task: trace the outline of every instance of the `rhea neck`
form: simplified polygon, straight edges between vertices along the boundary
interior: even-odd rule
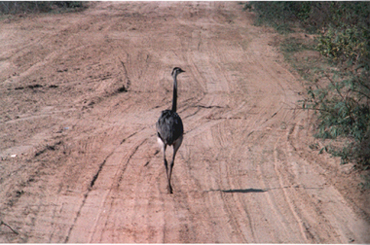
[[[177,106],[177,75],[178,75],[176,71],[173,75],[174,80],[173,93],[172,109],[173,112],[176,112]]]

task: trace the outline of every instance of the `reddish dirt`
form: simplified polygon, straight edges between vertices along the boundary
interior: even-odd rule
[[[85,12],[34,16],[26,15],[0,21],[0,149],[1,153],[0,170],[0,242],[55,243],[63,242],[146,243],[352,243],[369,243],[369,194],[358,187],[358,174],[348,166],[340,166],[337,159],[321,154],[313,146],[316,141],[312,136],[313,121],[311,113],[293,108],[305,90],[297,76],[291,71],[276,47],[279,36],[271,29],[253,26],[253,16],[235,2],[93,2]],[[179,76],[179,91],[178,112],[184,121],[185,134],[183,143],[177,155],[173,176],[174,195],[167,194],[165,171],[160,150],[156,142],[155,123],[161,111],[170,107],[172,94],[171,70],[177,65],[187,71]]]

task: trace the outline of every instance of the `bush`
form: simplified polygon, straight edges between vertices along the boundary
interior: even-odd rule
[[[324,74],[329,81],[329,85],[325,86],[316,85],[315,89],[310,88],[308,91],[310,98],[305,101],[304,108],[309,109],[313,109],[317,111],[319,120],[318,127],[318,131],[315,136],[319,138],[335,140],[339,138],[341,147],[325,146],[325,150],[335,156],[341,157],[342,163],[354,162],[359,169],[368,169],[370,165],[370,89],[366,86],[362,85],[362,79],[368,79],[367,77],[363,77],[365,72],[360,76],[352,72],[346,73],[347,79],[337,75],[338,72],[334,72],[334,77]]]
[[[9,14],[32,13],[42,13],[49,12],[55,9],[55,8],[67,10],[65,9],[81,9],[84,7],[82,1],[24,1],[20,2],[16,1],[0,1],[0,14]]]
[[[368,169],[370,165],[370,76],[370,22],[368,17],[370,13],[370,4],[366,2],[336,2],[330,4],[332,13],[331,18],[331,22],[324,32],[318,37],[318,44],[316,48],[319,52],[328,58],[339,70],[332,72],[332,77],[325,73],[326,78],[330,81],[329,85],[311,92],[312,106],[319,109],[319,131],[316,137],[336,139],[338,137],[346,138],[348,142],[340,148],[328,150],[332,155],[341,157],[342,163],[353,162],[361,169]]]
[[[245,3],[244,10],[251,9],[258,14],[258,18],[256,20],[256,25],[268,25],[273,27],[280,32],[287,32],[291,31],[289,27],[291,26],[299,20],[303,20],[307,18],[311,9],[310,5],[305,2],[253,2],[249,3]]]
[[[361,66],[367,70],[369,70],[369,61],[370,47],[369,43],[370,37],[370,33],[368,30],[361,28],[357,26],[352,26],[344,25],[344,26],[336,28],[332,26],[329,26],[328,31],[322,35],[318,39],[319,43],[317,49],[324,55],[328,57],[337,65],[343,65],[350,67],[353,65]]]
[[[318,75],[315,84],[309,87],[308,92],[309,97],[303,101],[303,108],[316,110],[318,117],[318,125],[316,137],[326,139],[331,139],[331,143],[325,146],[320,152],[326,151],[335,156],[340,157],[343,163],[353,162],[357,168],[365,170],[370,168],[370,58],[370,2],[253,2],[245,4],[244,9],[251,9],[257,13],[256,24],[266,24],[274,27],[281,32],[281,27],[285,25],[285,30],[297,26],[318,34],[316,49],[336,68],[330,71],[321,71]],[[370,186],[369,182],[366,186]]]

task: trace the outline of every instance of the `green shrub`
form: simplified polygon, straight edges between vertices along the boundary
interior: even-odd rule
[[[362,29],[356,26],[344,26],[340,28],[335,28],[332,26],[330,26],[325,34],[321,35],[318,39],[319,43],[317,47],[317,50],[324,55],[328,57],[337,64],[342,64],[346,62],[345,66],[361,65],[369,71],[369,61],[370,47],[369,43],[370,37],[370,33],[368,30]]]
[[[308,92],[310,98],[305,101],[304,108],[309,109],[313,109],[317,111],[319,121],[318,126],[318,130],[315,136],[319,138],[335,140],[339,138],[342,142],[341,147],[325,146],[325,150],[335,156],[341,157],[342,163],[355,162],[360,169],[367,169],[370,165],[370,147],[369,143],[370,129],[370,90],[359,83],[355,74],[351,76],[347,74],[348,78],[344,79],[334,75],[333,78],[326,77],[330,82],[329,86],[320,87],[319,85],[314,89],[310,88]]]
[[[319,109],[319,131],[316,136],[322,138],[330,138],[335,139],[338,137],[345,138],[346,142],[339,148],[329,148],[328,152],[335,156],[341,157],[342,163],[353,162],[361,169],[368,169],[370,165],[370,76],[370,37],[369,24],[370,4],[363,2],[348,3],[344,2],[339,3],[335,2],[330,5],[333,13],[331,17],[331,22],[327,28],[327,30],[318,37],[318,44],[316,48],[320,53],[328,58],[338,69],[332,72],[333,76],[325,75],[330,82],[328,86],[315,90],[310,93],[313,108]],[[315,97],[311,96],[316,93]]]
[[[302,20],[306,19],[309,15],[311,9],[310,5],[305,2],[280,2],[254,2],[246,3],[243,10],[251,9],[258,14],[258,18],[256,20],[256,25],[263,25],[261,24],[272,26],[280,32],[291,32],[290,26],[297,20]]]
[[[315,136],[319,138],[330,139],[330,143],[321,149],[320,153],[326,151],[336,157],[340,157],[343,163],[353,162],[357,168],[364,170],[370,169],[370,65],[370,2],[362,2],[252,2],[245,5],[244,9],[249,9],[257,13],[256,24],[264,24],[276,28],[280,33],[282,29],[291,31],[291,27],[300,27],[310,32],[315,32],[319,35],[316,41],[317,45],[315,49],[325,56],[335,69],[328,71],[324,69],[317,69],[315,83],[308,88],[308,98],[302,101],[304,109],[313,109],[317,112],[318,120],[318,127]],[[281,49],[290,52],[298,47],[288,43],[290,47]],[[363,186],[370,186],[367,181]]]
[[[9,14],[32,13],[44,13],[52,11],[56,8],[60,10],[70,10],[81,9],[84,7],[83,2],[79,1],[0,1],[0,14]]]

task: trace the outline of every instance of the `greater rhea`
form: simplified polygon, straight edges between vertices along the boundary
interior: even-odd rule
[[[180,117],[176,112],[177,102],[177,75],[185,71],[178,67],[174,67],[171,74],[173,78],[173,94],[172,109],[162,111],[160,116],[156,124],[157,133],[158,141],[162,147],[163,151],[164,163],[166,170],[167,177],[168,183],[168,191],[172,194],[173,192],[171,184],[171,177],[172,171],[174,164],[175,156],[182,142],[183,138],[183,125],[182,121]],[[173,146],[173,152],[172,161],[169,166],[166,157],[166,150],[167,146]]]

